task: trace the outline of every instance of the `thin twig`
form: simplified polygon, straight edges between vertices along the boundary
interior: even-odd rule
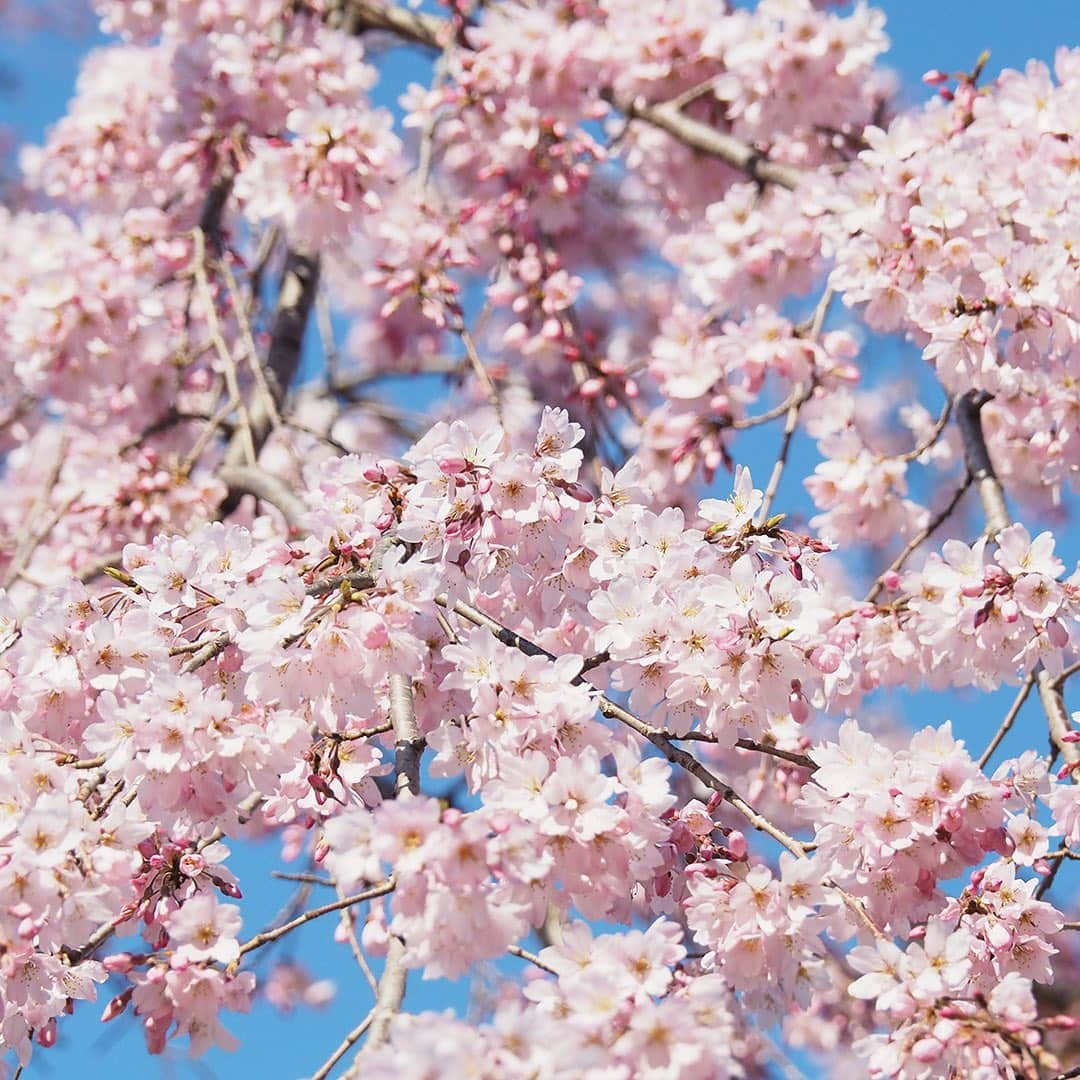
[[[312,1074],[311,1080],[326,1080],[333,1068],[370,1027],[376,1014],[372,1011],[351,1031],[345,1037],[342,1042],[318,1070]]]
[[[983,770],[993,754],[1011,728],[1015,720],[1027,699],[1036,681],[1036,674],[1033,670],[1024,680],[1011,706],[994,736],[976,763]]]
[[[791,395],[780,448],[764,494],[762,504],[758,514],[758,521],[767,521],[788,459],[801,408],[812,396],[816,383],[816,378],[813,372],[807,382],[797,384]],[[835,291],[827,285],[812,315],[805,337],[812,343],[819,338]]]
[[[525,960],[542,970],[553,975],[558,975],[557,971],[543,961],[535,954],[515,945],[510,945],[507,950],[508,953]]]
[[[307,911],[293,919],[277,927],[257,934],[240,946],[240,955],[242,956],[264,945],[276,940],[298,928],[326,914],[341,910],[388,894],[396,887],[395,878],[391,876],[379,884],[359,893],[343,897],[337,900]]]
[[[887,461],[910,462],[916,461],[920,456],[936,444],[952,416],[953,402],[951,398],[946,400],[941,412],[931,431],[924,440],[911,450],[904,453],[893,455],[881,455],[878,459],[878,463]]]
[[[232,300],[232,308],[235,313],[245,345],[249,364],[262,398],[262,403],[272,428],[277,430],[282,422],[278,407],[260,360],[249,318],[235,277],[226,259],[221,259],[218,263],[218,268],[224,279]]]
[[[67,456],[69,437],[67,431],[61,431],[56,456],[40,492],[31,509],[26,520],[24,535],[17,543],[15,553],[5,573],[2,585],[7,588],[25,569],[36,550],[49,534],[61,515],[55,512],[42,522]],[[70,505],[70,499],[64,507],[64,512]]]
[[[945,507],[930,519],[926,526],[914,537],[905,546],[893,561],[876,579],[866,597],[865,602],[873,603],[885,587],[885,580],[889,574],[902,568],[911,554],[937,531],[953,513],[964,495],[971,486],[974,479],[968,471],[962,481]]]
[[[190,674],[220,654],[230,643],[230,638],[227,633],[223,632],[208,639],[180,668],[181,674]]]
[[[221,363],[230,401],[234,403],[238,419],[238,429],[236,434],[238,450],[251,466],[255,464],[257,456],[250,415],[241,393],[235,360],[224,338],[206,269],[206,245],[205,234],[197,227],[193,232],[194,249],[192,263],[192,268],[202,301],[210,337]]]

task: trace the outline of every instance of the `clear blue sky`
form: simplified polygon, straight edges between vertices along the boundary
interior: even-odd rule
[[[27,1076],[37,1078],[78,1076],[87,1080],[105,1080],[125,1071],[135,1077],[258,1077],[262,1080],[294,1080],[311,1072],[367,1010],[371,999],[345,949],[330,942],[333,924],[327,919],[294,936],[287,948],[316,971],[331,970],[339,985],[338,998],[323,1012],[302,1011],[285,1020],[263,1007],[248,1017],[231,1018],[227,1024],[245,1044],[236,1056],[212,1053],[198,1062],[189,1061],[178,1046],[163,1058],[150,1059],[143,1053],[141,1028],[128,1016],[104,1027],[98,1023],[101,1005],[81,1007],[61,1024],[59,1045],[52,1051],[36,1053]],[[989,76],[1004,67],[1021,67],[1032,57],[1051,61],[1057,45],[1075,45],[1080,35],[1080,7],[1077,0],[1033,0],[1024,6],[1012,0],[985,0],[947,3],[942,0],[884,0],[892,49],[888,60],[901,75],[909,101],[920,101],[928,92],[917,82],[924,69],[968,70],[985,47],[992,51]],[[74,86],[80,56],[101,40],[88,33],[69,37],[60,26],[47,31],[0,40],[0,67],[15,75],[20,89],[0,98],[0,121],[15,128],[23,140],[40,140],[44,129],[61,114]],[[232,864],[244,886],[245,929],[254,932],[274,917],[292,888],[267,876],[277,847],[267,850],[236,847]],[[956,716],[965,735],[985,727],[985,718],[1002,716],[1012,693],[1008,690],[989,706],[986,699],[956,695],[947,700],[915,694],[904,709],[925,723]],[[467,1001],[465,984],[423,983],[413,978],[408,1002],[412,1008],[463,1008]],[[425,68],[396,52],[387,71],[394,90],[384,99],[389,104],[408,79],[423,78]],[[973,704],[978,700],[984,724],[972,723]],[[1015,749],[1036,738],[1030,732],[1026,740],[1020,732],[1012,744]],[[771,444],[764,440],[761,453],[771,452]],[[1077,556],[1076,543],[1064,555]],[[505,969],[512,972],[519,962],[510,961]],[[973,739],[980,747],[985,736]]]

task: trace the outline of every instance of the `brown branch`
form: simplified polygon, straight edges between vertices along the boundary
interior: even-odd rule
[[[691,118],[681,111],[677,100],[651,105],[639,99],[632,101],[618,100],[605,93],[605,98],[631,120],[640,119],[667,133],[690,148],[723,161],[761,184],[772,183],[790,190],[798,186],[804,174],[799,168],[771,160],[763,153],[739,139]]]
[[[682,111],[683,102],[678,98],[658,104],[648,104],[643,99],[627,100],[617,99],[607,90],[600,95],[631,120],[641,120],[665,132],[692,149],[722,161],[762,184],[771,183],[789,189],[797,187],[805,173],[797,167],[770,160],[767,155],[739,139],[691,118]],[[369,30],[387,31],[412,44],[442,51],[455,32],[449,21],[412,12],[380,0],[345,0],[345,13],[341,23],[349,32],[360,33]]]
[[[399,798],[417,797],[420,793],[420,760],[424,744],[420,736],[415,714],[411,676],[393,672],[390,676],[389,697],[390,716],[395,734],[396,791]],[[368,1040],[347,1075],[358,1072],[363,1056],[386,1042],[391,1023],[402,1007],[406,990],[407,972],[404,943],[397,935],[390,935],[385,964],[380,980]]]
[[[958,423],[962,438],[968,470],[976,486],[984,512],[987,536],[992,539],[1012,522],[1006,503],[1003,488],[995,473],[987,448],[981,422],[981,409],[991,399],[987,393],[976,391],[969,391],[957,397],[955,407]]]
[[[372,1025],[375,1015],[374,1011],[368,1013],[364,1020],[345,1036],[342,1042],[318,1070],[312,1074],[311,1080],[326,1080],[333,1068],[349,1050],[363,1035]]]
[[[952,514],[973,482],[972,475],[968,472],[945,507],[935,515],[919,533],[909,541],[898,555],[876,579],[867,595],[865,603],[873,603],[884,588],[885,578],[891,573],[900,569],[915,550],[931,537]]]
[[[218,477],[230,491],[230,496],[238,501],[241,496],[249,494],[276,507],[283,515],[289,527],[294,530],[298,529],[301,518],[307,511],[306,505],[287,485],[282,479],[257,466],[232,465],[223,467],[218,472]]]
[[[987,448],[981,421],[981,410],[991,397],[984,392],[970,391],[957,397],[956,411],[969,471],[974,480],[981,500],[986,521],[986,535],[992,539],[1012,524],[1002,485],[995,472]],[[1080,745],[1066,739],[1072,730],[1060,685],[1039,660],[1033,671],[1041,703],[1046,714],[1051,744],[1072,769],[1072,777],[1076,779],[1076,766],[1080,764]]]
[[[392,875],[384,881],[362,892],[343,897],[337,900],[307,911],[293,919],[277,927],[257,934],[240,946],[240,955],[242,956],[264,945],[276,940],[298,928],[326,914],[341,910],[369,900],[383,896],[393,891],[396,883]]]
[[[1036,672],[1032,671],[1024,680],[1011,706],[994,736],[978,760],[977,764],[980,769],[984,769],[994,752],[1010,729],[1029,695],[1036,681]]]

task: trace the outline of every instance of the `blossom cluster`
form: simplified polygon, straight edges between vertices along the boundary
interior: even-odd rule
[[[236,1047],[227,1013],[325,1004],[334,988],[273,945],[313,922],[380,984],[355,1071],[368,1075],[687,1079],[765,1075],[778,1059],[767,1030],[860,1076],[1046,1077],[1071,1050],[1068,865],[1080,857],[1080,716],[1065,708],[1078,653],[1080,570],[1067,566],[1067,535],[1003,520],[1006,498],[1066,517],[1065,493],[1078,474],[1077,50],[1002,76],[927,74],[938,103],[897,114],[879,11],[821,0],[527,0],[395,7],[386,0],[95,0],[109,44],[87,57],[70,107],[37,148],[25,148],[0,225],[0,458],[9,494],[0,512],[0,1048],[21,1062],[54,1043],[75,1003],[109,997],[102,1019],[138,1018],[150,1053]],[[990,691],[1020,681],[1022,694],[1005,720],[966,704],[990,745],[976,758],[968,729],[944,722],[907,736],[885,731],[881,690]],[[253,930],[231,847],[271,836],[298,869],[296,903],[275,927]],[[490,985],[473,1021],[401,1011],[391,1000],[406,978],[457,978],[481,971]],[[431,79],[395,98],[382,56],[394,40],[430,53]],[[855,316],[874,332],[906,335],[928,363],[883,371]],[[1029,694],[1044,709],[1032,747],[990,764]],[[772,425],[782,433],[774,468],[744,467]],[[849,575],[868,553],[872,575],[908,540],[862,600]],[[942,413],[913,400],[933,375]]]

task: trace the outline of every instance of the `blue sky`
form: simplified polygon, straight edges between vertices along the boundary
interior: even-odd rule
[[[275,1080],[292,1080],[310,1073],[368,1009],[371,997],[344,948],[330,942],[333,924],[329,918],[293,936],[280,954],[296,956],[316,971],[332,971],[340,987],[334,1005],[321,1012],[302,1011],[284,1020],[263,1007],[248,1017],[231,1018],[227,1024],[245,1044],[237,1056],[214,1053],[197,1062],[189,1061],[178,1047],[159,1060],[145,1057],[140,1026],[128,1016],[102,1028],[98,1021],[101,1005],[82,1008],[61,1024],[59,1044],[52,1052],[37,1052],[28,1075],[37,1078],[79,1076],[88,1080],[111,1077],[125,1070],[138,1077],[214,1078],[237,1074]],[[1022,6],[1012,0],[948,3],[941,0],[888,0],[877,5],[886,11],[892,47],[888,60],[901,76],[909,102],[922,100],[928,92],[918,81],[924,69],[968,70],[985,47],[992,51],[988,75],[1006,67],[1022,67],[1030,57],[1051,61],[1057,45],[1075,44],[1080,23],[1076,0],[1039,0]],[[42,32],[10,36],[0,42],[0,68],[13,74],[20,87],[0,98],[0,121],[15,128],[22,140],[39,141],[46,127],[61,114],[74,86],[80,57],[101,39],[87,33],[70,37],[59,25]],[[246,929],[252,932],[269,922],[289,897],[292,886],[268,878],[277,845],[234,846],[233,868],[240,876],[246,895],[243,905]],[[956,694],[945,699],[927,694],[911,695],[903,710],[923,722],[937,722],[954,715],[961,730],[980,748],[988,734],[987,716],[997,722],[1014,693],[1008,689],[991,700]],[[412,979],[408,1004],[413,1008],[464,1008],[467,988]],[[424,76],[425,67],[397,51],[389,61],[387,104],[408,80]],[[1043,742],[1029,726],[1026,739],[1021,730],[1004,750]],[[500,968],[508,973],[520,969],[520,961],[509,960]],[[772,443],[763,435],[760,453],[771,455]],[[799,468],[789,469],[792,498]],[[1027,724],[1039,724],[1042,718],[1028,709]],[[1064,554],[1075,558],[1078,544]]]

